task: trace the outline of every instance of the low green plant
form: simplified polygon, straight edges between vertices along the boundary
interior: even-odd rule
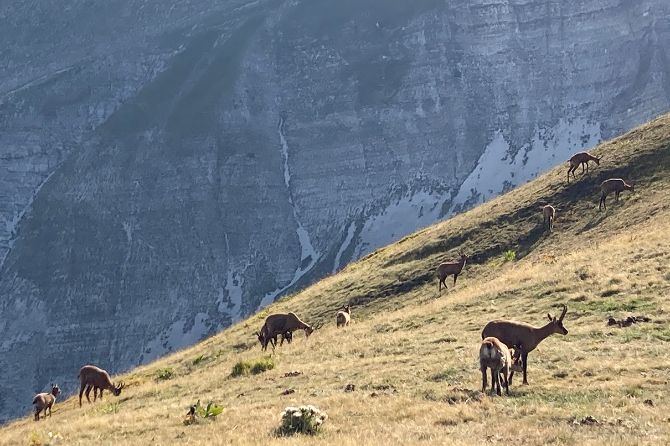
[[[319,432],[322,428],[324,423],[328,417],[327,414],[316,407],[311,405],[296,407],[286,407],[281,416],[281,424],[277,431],[278,436],[289,436],[297,433],[313,435]]]
[[[516,252],[513,250],[507,250],[503,255],[503,257],[504,261],[509,262],[516,260]]]
[[[174,369],[170,367],[166,367],[168,368],[163,368],[158,370],[157,373],[157,378],[160,380],[166,380],[170,379],[174,377]]]
[[[184,425],[190,425],[196,423],[198,419],[203,419],[214,418],[222,413],[224,409],[223,406],[218,405],[212,401],[208,402],[207,406],[203,406],[199,400],[192,406],[189,412],[183,421]]]
[[[246,361],[240,361],[234,365],[231,373],[231,377],[246,376],[251,374],[254,375],[273,369],[275,366],[274,360],[269,356]]]
[[[209,358],[206,355],[202,354],[201,354],[192,361],[192,364],[195,366],[201,363],[207,359]]]

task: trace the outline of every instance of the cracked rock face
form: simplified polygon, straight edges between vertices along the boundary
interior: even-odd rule
[[[172,1],[77,0],[64,7],[43,1],[3,2],[0,11],[0,263],[0,420],[24,414],[33,394],[54,380],[64,384],[65,393],[74,391],[78,367],[93,362],[115,373],[196,341],[255,311],[282,293],[300,287],[401,236],[486,200],[569,158],[571,154],[632,127],[668,109],[670,97],[670,7],[665,0],[585,0],[580,2],[526,1],[348,0]]]

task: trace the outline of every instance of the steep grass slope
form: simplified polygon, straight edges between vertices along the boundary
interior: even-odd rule
[[[48,444],[50,431],[64,437],[63,444],[400,444],[475,444],[510,442],[528,444],[661,444],[670,441],[670,393],[668,389],[670,285],[670,115],[666,115],[615,140],[600,145],[593,151],[604,157],[600,166],[567,185],[565,164],[530,183],[473,210],[419,232],[370,255],[342,271],[195,346],[127,374],[123,395],[79,408],[74,398],[57,404],[51,419],[35,423],[27,417],[0,429],[0,444]],[[511,397],[492,397],[481,395],[477,356],[481,328],[491,318],[514,318],[539,325],[563,303],[568,304],[567,336],[554,335],[543,342],[529,357],[529,387],[514,383]],[[230,377],[234,363],[263,356],[253,334],[269,312],[294,311],[310,323],[326,323],[307,340],[297,332],[293,344],[276,349],[274,370],[246,377]],[[279,438],[273,435],[284,406],[311,403],[330,414],[324,431],[316,437]],[[460,248],[472,256],[456,287],[438,296],[433,267],[441,260],[454,258]],[[636,181],[636,194],[624,193],[617,205],[611,196],[607,212],[597,211],[599,182],[613,176]],[[181,418],[197,399],[222,403],[227,410],[215,420],[184,426]],[[606,327],[607,316],[619,317],[646,314],[653,321],[624,328]],[[554,233],[546,234],[542,228],[541,205],[551,203],[559,210]],[[352,303],[354,323],[346,329],[336,329],[334,315],[338,305]],[[503,252],[515,250],[516,261],[504,261]],[[285,372],[302,371],[298,377],[284,377]],[[342,391],[348,383],[357,386],[354,392]],[[296,393],[281,395],[289,387]]]

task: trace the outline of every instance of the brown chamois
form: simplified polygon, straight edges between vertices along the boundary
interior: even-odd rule
[[[40,393],[35,396],[32,402],[34,406],[34,420],[39,422],[40,416],[40,412],[44,410],[44,419],[47,415],[47,409],[49,417],[51,416],[52,408],[55,403],[57,396],[61,393],[60,389],[57,385],[51,384],[51,393]]]
[[[501,376],[507,394],[509,395],[509,384],[508,377],[512,361],[510,351],[504,344],[494,337],[487,337],[482,342],[480,347],[479,356],[480,370],[482,374],[482,392],[485,392],[487,381],[486,372],[489,367],[491,370],[491,395],[496,391],[499,396],[502,394],[501,389]]]
[[[350,322],[351,318],[351,309],[349,305],[344,305],[342,309],[337,312],[336,317],[336,323],[338,328],[348,326]]]
[[[494,320],[487,323],[482,332],[482,339],[489,337],[496,337],[509,348],[519,349],[521,353],[523,373],[523,384],[528,384],[527,377],[527,362],[528,353],[534,350],[541,341],[553,334],[558,334],[567,335],[568,331],[563,325],[563,320],[567,311],[567,306],[563,305],[562,313],[558,319],[548,314],[549,322],[545,325],[539,328],[522,322],[502,320]],[[511,384],[514,371],[512,370],[509,379],[509,383]]]
[[[117,386],[113,384],[109,374],[104,370],[98,367],[91,365],[86,365],[81,368],[78,377],[80,381],[79,404],[81,408],[82,402],[82,395],[85,389],[85,395],[89,403],[91,402],[89,397],[91,389],[94,388],[94,402],[97,398],[97,391],[100,390],[100,398],[102,399],[104,390],[110,390],[114,396],[120,395],[121,391],[126,385],[122,382]]]
[[[288,331],[292,332],[301,329],[305,331],[306,339],[314,331],[313,327],[305,323],[293,312],[288,313],[281,313],[269,315],[265,320],[263,327],[261,329],[259,339],[262,338],[263,350],[267,350],[267,344],[271,342],[271,339],[277,339],[275,337]],[[273,343],[273,350],[275,346]]]
[[[285,340],[289,345],[292,341],[292,335],[293,337],[291,330],[281,334],[281,341],[279,345],[282,346]],[[262,348],[266,345],[264,336],[259,330],[254,333],[256,335],[260,343]],[[277,343],[277,335],[276,335],[268,341],[273,345],[273,349]]]
[[[568,184],[569,182],[571,172],[573,176],[576,180],[575,173],[574,173],[580,164],[582,167],[582,173],[584,173],[584,166],[586,166],[586,173],[588,173],[588,163],[593,160],[598,166],[601,158],[596,157],[591,155],[586,152],[579,152],[571,157],[569,161],[568,180]]]
[[[461,272],[465,265],[468,258],[461,250],[459,261],[455,262],[448,262],[440,263],[437,268],[436,272],[439,280],[439,292],[441,292],[442,285],[444,285],[445,289],[447,288],[445,280],[450,275],[454,275],[454,287],[458,276]]]
[[[601,184],[601,195],[600,199],[599,210],[602,210],[603,206],[606,210],[606,198],[609,193],[615,192],[615,196],[617,203],[619,200],[619,196],[621,192],[625,190],[629,190],[634,193],[634,183],[628,184],[623,179],[617,178],[613,178],[605,180]]]
[[[554,207],[550,205],[546,205],[542,208],[543,216],[543,224],[546,229],[550,232],[552,232],[555,218],[556,211]]]

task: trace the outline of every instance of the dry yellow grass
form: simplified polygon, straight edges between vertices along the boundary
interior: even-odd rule
[[[75,399],[57,402],[51,419],[37,423],[26,417],[0,429],[0,444],[48,444],[48,431],[63,436],[62,444],[82,445],[191,444],[352,444],[475,444],[511,442],[518,444],[667,444],[670,439],[670,393],[668,385],[670,330],[668,323],[670,280],[670,114],[595,150],[605,157],[601,166],[569,185],[564,182],[567,165],[556,168],[539,179],[467,213],[424,230],[375,253],[288,299],[200,344],[129,373],[124,378],[129,385],[118,399],[106,394],[105,400],[79,409]],[[514,318],[539,325],[564,302],[570,308],[564,322],[570,334],[547,338],[529,357],[529,386],[520,386],[516,378],[509,398],[481,395],[477,358],[481,327],[491,318]],[[234,363],[263,356],[253,334],[267,312],[295,310],[306,321],[327,323],[306,341],[298,332],[292,345],[276,349],[276,368],[257,375],[230,378]],[[323,432],[315,437],[277,438],[274,433],[285,405],[314,404],[330,414]],[[439,296],[432,269],[440,260],[454,256],[461,246],[473,257],[456,286]],[[636,180],[636,195],[623,194],[620,204],[611,203],[607,212],[597,212],[599,182],[614,175]],[[199,399],[223,404],[226,409],[217,419],[186,426],[181,422],[188,406]],[[653,321],[626,328],[606,327],[607,316],[622,317],[631,314],[649,315]],[[540,207],[548,202],[558,208],[554,234],[543,233]],[[345,302],[353,302],[353,323],[345,329],[335,329],[335,310]],[[518,260],[503,262],[502,252],[515,249]],[[158,379],[160,369],[173,368],[172,379]],[[286,378],[284,373],[298,369],[303,375]],[[357,386],[354,392],[342,391],[348,383]],[[294,394],[281,395],[286,388],[296,389]]]

